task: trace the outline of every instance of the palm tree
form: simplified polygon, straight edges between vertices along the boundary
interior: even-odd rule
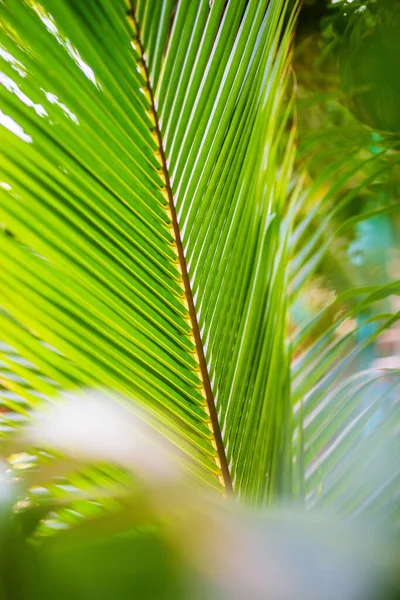
[[[62,391],[91,387],[112,390],[145,409],[150,425],[182,452],[192,481],[259,506],[284,498],[329,503],[349,513],[373,498],[360,482],[344,500],[338,491],[354,480],[355,442],[382,449],[382,437],[397,447],[398,415],[392,390],[399,382],[399,370],[353,372],[351,366],[361,351],[399,318],[383,301],[399,291],[400,282],[347,287],[317,314],[293,324],[293,307],[340,236],[356,222],[387,209],[378,208],[354,217],[340,212],[383,171],[381,156],[348,161],[348,156],[323,162],[314,142],[307,142],[297,158],[295,87],[291,69],[292,43],[298,8],[287,0],[137,0],[130,4],[122,0],[4,0],[0,6],[2,164],[0,191],[1,298],[2,432],[4,437],[30,419],[31,412]],[[382,490],[377,503],[384,506],[398,489],[399,479],[391,471],[378,480]],[[385,428],[365,429],[383,402],[381,396],[389,397]],[[375,327],[359,341],[353,319],[362,312]],[[391,382],[365,404],[364,391],[383,379]],[[341,323],[354,323],[341,337],[334,335]],[[319,172],[310,185],[307,172]],[[38,449],[35,460],[44,460]]]

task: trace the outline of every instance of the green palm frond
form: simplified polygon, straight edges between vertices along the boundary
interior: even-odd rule
[[[2,432],[14,427],[15,413],[24,417],[42,399],[75,387],[111,388],[147,408],[153,425],[186,454],[195,477],[218,489],[232,487],[255,503],[291,487],[291,404],[288,379],[289,355],[285,340],[288,239],[291,229],[284,217],[295,149],[294,132],[289,133],[292,104],[290,97],[290,50],[295,14],[288,13],[286,0],[221,0],[136,2],[110,1],[8,0],[1,4],[0,42],[2,51],[1,133],[2,145],[0,221],[11,235],[1,235],[1,327],[4,399],[11,392]]]
[[[312,312],[294,327],[291,338],[291,389],[294,412],[293,452],[296,488],[310,507],[323,507],[355,517],[367,513],[392,524],[398,520],[397,499],[400,488],[400,477],[393,457],[398,450],[399,397],[399,371],[395,365],[383,368],[373,365],[374,346],[384,332],[398,327],[400,314],[392,299],[399,296],[400,280],[384,275],[382,255],[378,256],[379,273],[372,276],[369,282],[359,282],[355,271],[349,269],[350,260],[338,243],[339,237],[351,234],[355,225],[361,222],[370,222],[384,215],[398,215],[399,205],[396,201],[359,208],[359,212],[343,217],[342,208],[361,201],[363,191],[374,184],[398,160],[396,156],[389,156],[383,165],[379,154],[346,166],[344,157],[326,166],[314,183],[306,189],[296,205],[299,216],[291,238],[292,250],[290,272],[292,307],[315,277],[321,264],[332,250],[340,253],[335,264],[343,271],[344,286],[335,293],[325,291],[321,308]],[[303,211],[312,197],[312,210]],[[355,184],[349,182],[355,174],[358,178]]]
[[[350,514],[389,506],[399,489],[399,478],[390,460],[382,470],[383,457],[397,451],[398,370],[381,371],[370,365],[359,367],[358,360],[400,317],[390,305],[390,297],[399,293],[398,280],[358,282],[337,249],[348,242],[357,223],[399,210],[397,201],[350,210],[398,164],[396,149],[368,151],[369,133],[356,127],[345,148],[359,148],[351,162],[337,152],[344,132],[323,132],[302,139],[298,154],[291,73],[291,46],[297,13],[287,0],[168,0],[125,2],[121,0],[6,0],[0,4],[1,123],[0,208],[0,330],[1,435],[5,439],[30,418],[31,412],[62,391],[85,387],[109,389],[144,407],[152,426],[182,451],[194,480],[228,494],[231,489],[251,504],[274,502],[277,498],[299,496],[310,506],[327,505]],[[325,264],[336,263],[346,285],[298,324],[291,323],[298,302]],[[71,476],[66,487],[52,482],[47,491],[63,505],[92,486],[124,481],[122,473],[107,466]],[[77,499],[79,508],[62,508],[64,521],[73,521],[100,509]],[[359,459],[374,447],[381,458],[363,473]],[[17,457],[28,468],[50,457],[40,454]]]

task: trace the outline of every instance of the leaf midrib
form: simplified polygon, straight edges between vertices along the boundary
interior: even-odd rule
[[[213,444],[217,452],[217,463],[221,470],[221,481],[227,493],[232,493],[232,483],[214,399],[196,311],[178,222],[163,142],[148,67],[145,58],[145,53],[140,34],[140,28],[135,15],[134,6],[131,7],[130,16],[141,59],[140,63],[145,81],[150,105],[149,110],[154,126],[154,137],[157,143],[163,178],[165,183],[165,195],[168,202],[167,212],[171,222],[171,232],[174,239],[178,265],[182,280],[182,287],[184,294],[184,299],[188,312],[188,320],[191,327],[196,353],[199,377],[202,383],[202,391],[205,398],[205,404],[204,408],[209,418],[209,427],[213,435]]]

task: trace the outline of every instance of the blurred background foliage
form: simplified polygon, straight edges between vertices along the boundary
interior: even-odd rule
[[[299,152],[298,157],[299,169],[307,168],[307,184],[312,191],[303,207],[303,214],[309,211],[319,197],[328,196],[332,206],[339,206],[335,218],[337,224],[352,220],[346,231],[339,235],[321,264],[313,286],[313,297],[306,291],[307,304],[311,310],[326,303],[333,290],[339,293],[351,284],[388,283],[399,275],[400,195],[400,171],[397,141],[400,130],[399,116],[400,94],[398,74],[400,23],[400,3],[395,0],[333,1],[305,0],[300,16],[294,53],[294,72],[298,94],[297,115]],[[390,107],[397,89],[397,97],[391,113]],[[300,317],[298,305],[295,310],[295,320]],[[368,213],[378,213],[368,218]],[[373,57],[368,54],[369,45]],[[319,178],[323,184],[318,187]]]
[[[400,330],[398,324],[399,304],[397,282],[400,276],[400,168],[399,164],[400,104],[399,62],[400,58],[400,3],[396,0],[305,0],[299,19],[294,51],[293,70],[297,89],[298,171],[306,172],[304,201],[298,215],[297,252],[310,246],[310,237],[315,236],[314,251],[321,245],[326,246],[309,277],[298,278],[299,266],[294,259],[294,300],[292,315],[294,332],[316,317],[316,323],[302,339],[301,344],[293,344],[293,369],[299,378],[308,348],[325,348],[321,332],[330,332],[339,340],[347,340],[352,337],[353,359],[346,360],[346,351],[338,354],[337,369],[332,365],[331,376],[316,385],[315,398],[333,394],[338,407],[342,404],[340,391],[335,395],[332,385],[345,387],[352,377],[361,377],[360,372],[379,374],[379,369],[389,369],[384,376],[355,394],[355,403],[338,429],[331,428],[332,437],[326,436],[325,453],[319,445],[315,453],[310,450],[312,433],[304,445],[309,448],[305,460],[310,476],[306,494],[310,505],[326,504],[345,476],[349,459],[331,463],[332,472],[326,471],[326,463],[342,433],[374,399],[380,398],[375,416],[366,419],[348,452],[352,455],[356,446],[368,448],[369,433],[377,431],[397,400]],[[349,291],[373,285],[393,286],[393,293],[359,311],[359,295]],[[382,316],[391,313],[397,315],[389,329],[380,334]],[[350,483],[336,507],[347,512],[352,504],[344,499],[346,494],[352,497]],[[324,203],[332,217],[321,224],[320,208]],[[399,480],[393,468],[391,477],[393,488],[398,490]],[[392,509],[397,513],[398,500],[396,492],[392,497]],[[304,419],[314,419],[311,408]],[[294,383],[294,398],[300,398]],[[340,315],[350,315],[343,320]]]

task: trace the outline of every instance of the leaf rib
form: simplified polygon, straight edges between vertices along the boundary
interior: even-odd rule
[[[140,62],[150,105],[149,112],[154,125],[154,136],[157,143],[162,172],[165,184],[165,191],[168,201],[167,212],[171,222],[173,235],[179,268],[182,278],[181,282],[184,293],[188,311],[188,322],[191,328],[194,340],[199,371],[199,376],[203,385],[202,391],[206,402],[204,407],[209,417],[208,426],[213,435],[213,444],[217,452],[216,461],[221,471],[221,482],[224,486],[226,493],[232,494],[232,484],[223,441],[206,361],[188,272],[173,196],[168,169],[153,91],[138,22],[136,18],[134,7],[131,6],[130,16],[141,58]]]

